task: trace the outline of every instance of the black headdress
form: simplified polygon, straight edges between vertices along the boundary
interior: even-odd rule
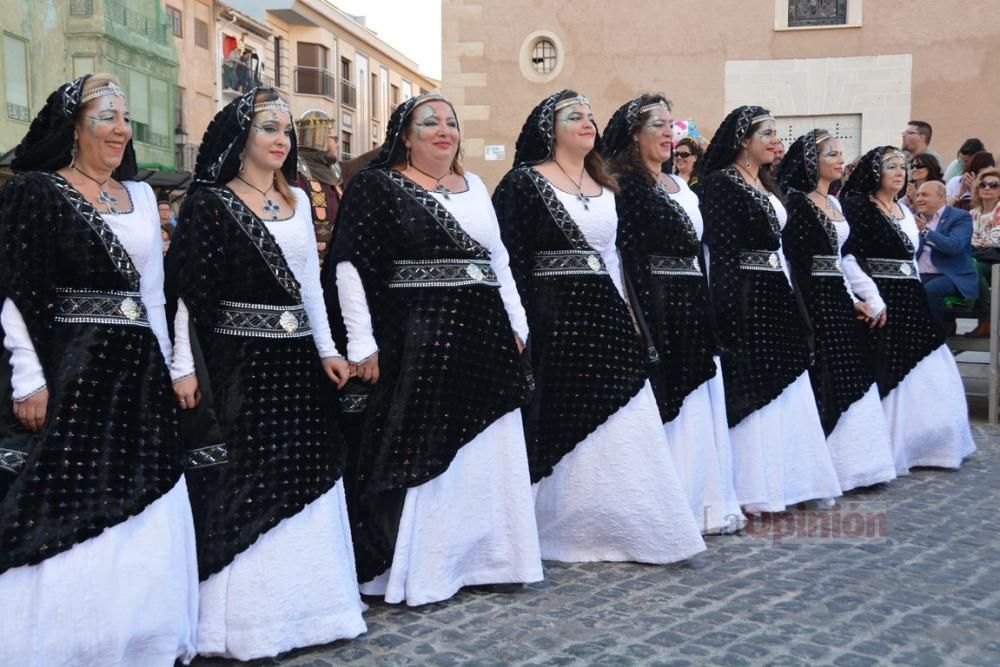
[[[93,75],[84,75],[62,86],[49,95],[45,104],[33,120],[26,135],[16,147],[11,167],[15,172],[38,171],[55,171],[71,164],[75,121],[82,106],[81,97],[86,80]],[[133,180],[138,170],[132,139],[126,145],[121,163],[112,173],[112,177],[119,182]]]
[[[900,155],[904,154],[893,146],[877,146],[866,153],[860,158],[840,194],[841,199],[852,194],[868,195],[877,192],[880,186],[885,149],[896,151]],[[903,191],[897,193],[896,199],[905,193],[905,185]]]
[[[769,118],[771,113],[766,109],[758,106],[741,106],[731,111],[722,122],[716,131],[703,158],[699,162],[699,166],[703,174],[707,174],[725,167],[732,163],[741,149],[741,143],[746,137],[754,123],[754,119]]]
[[[777,180],[782,189],[787,191],[792,189],[807,193],[815,189],[819,181],[818,144],[832,137],[828,132],[814,129],[800,136],[789,148],[778,169]]]
[[[554,126],[555,108],[561,97],[569,91],[563,89],[552,94],[544,99],[532,110],[524,124],[515,145],[514,167],[528,166],[540,163],[552,157],[554,146]],[[602,149],[602,140],[595,124],[595,142],[594,149],[600,153]]]
[[[641,115],[640,110],[642,97],[637,97],[618,108],[614,113],[605,128],[603,138],[603,154],[606,159],[610,159],[629,146],[632,140],[632,136],[639,125]]]
[[[386,129],[386,137],[376,157],[367,164],[365,169],[390,167],[396,153],[404,139],[403,132],[414,109],[426,102],[435,101],[442,101],[449,105],[455,114],[454,106],[439,93],[431,92],[409,98],[402,103],[393,111]]]
[[[235,178],[239,171],[241,156],[248,138],[254,112],[255,97],[263,89],[256,87],[235,99],[218,112],[210,123],[203,136],[196,163],[193,181],[189,189],[189,193],[199,186],[225,183]],[[293,122],[292,127],[291,148],[280,169],[289,183],[294,183],[297,176],[297,145]]]

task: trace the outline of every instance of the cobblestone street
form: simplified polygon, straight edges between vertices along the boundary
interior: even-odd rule
[[[994,667],[1000,663],[1000,586],[997,569],[1000,541],[994,511],[1000,503],[1000,428],[973,427],[979,450],[958,473],[923,469],[888,486],[849,495],[828,515],[842,522],[841,537],[785,537],[794,526],[790,518],[777,538],[759,525],[739,535],[708,537],[708,550],[686,563],[665,567],[624,564],[545,564],[546,581],[507,593],[464,591],[448,602],[411,609],[375,604],[366,616],[369,632],[356,640],[301,651],[253,664],[286,667],[326,667],[332,665],[704,665],[833,665],[848,667],[889,664],[929,666],[958,664]],[[844,513],[852,509],[877,516],[885,535],[844,536],[860,533]],[[199,660],[198,667],[232,664],[219,660]],[[809,512],[804,518],[815,519],[821,512]]]

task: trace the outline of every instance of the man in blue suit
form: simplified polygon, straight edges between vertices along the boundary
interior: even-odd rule
[[[961,296],[971,300],[978,296],[978,278],[972,262],[971,250],[972,222],[969,213],[947,205],[945,185],[938,181],[927,181],[916,192],[916,220],[920,235],[920,240],[916,255],[921,279],[925,287],[932,316],[944,327],[945,298],[949,296]],[[949,333],[955,333],[952,321]]]

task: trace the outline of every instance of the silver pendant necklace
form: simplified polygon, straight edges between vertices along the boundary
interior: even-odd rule
[[[583,194],[582,187],[584,174],[586,169],[585,164],[581,170],[580,179],[579,183],[570,176],[558,161],[553,158],[553,161],[557,166],[571,182],[576,187],[577,191],[576,199],[581,202],[585,210],[589,210],[590,197]]]
[[[281,206],[272,200],[268,195],[274,188],[273,181],[271,186],[266,189],[268,190],[262,190],[246,180],[241,176],[237,176],[238,179],[261,194],[265,200],[263,210],[266,214],[270,215],[271,221],[276,221],[279,219],[278,215],[281,211]]]
[[[75,164],[71,167],[77,172],[98,185],[99,191],[97,199],[99,203],[107,207],[107,212],[114,215],[119,213],[117,206],[119,199],[110,194],[104,187],[110,179],[110,177],[102,181],[100,181],[80,169]]]
[[[452,174],[453,170],[450,166],[448,172],[439,178],[437,178],[410,163],[409,167],[413,169],[428,178],[434,180],[436,184],[433,192],[442,195],[445,199],[450,201],[450,194],[453,193],[440,182],[445,178]]]

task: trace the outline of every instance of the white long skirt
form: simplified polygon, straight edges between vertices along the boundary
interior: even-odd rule
[[[384,596],[385,602],[417,606],[451,598],[462,586],[541,581],[543,574],[532,502],[530,478],[520,409],[514,410],[500,418],[460,449],[446,471],[437,477],[407,491],[402,512],[391,566],[385,573],[361,586],[362,594]]]
[[[808,373],[804,372],[772,401],[749,415],[730,430],[734,467],[734,482],[739,503],[750,511],[781,512],[787,507],[807,500],[830,499],[842,494],[820,420]]]
[[[889,430],[879,397],[877,385],[873,384],[865,394],[841,414],[833,430],[827,439],[829,449],[841,488],[845,492],[849,490],[892,480],[896,476]]]
[[[738,502],[733,481],[732,456],[721,372],[717,370],[716,375],[698,387],[685,398],[677,417],[663,425],[680,481],[686,493],[691,510],[703,534],[736,531],[743,527],[745,520]],[[719,364],[717,357],[715,361],[718,370]]]
[[[552,473],[534,486],[536,512],[543,559],[568,562],[631,561],[662,564],[684,560],[706,548],[678,476],[651,387],[648,380],[641,391],[558,462]]]
[[[0,664],[21,667],[118,667],[171,667],[178,658],[187,664],[194,656],[198,607],[197,570],[194,529],[185,480],[183,476],[173,488],[136,515],[36,565],[27,565],[7,570],[0,578]]]
[[[198,653],[247,660],[274,656],[289,650],[358,636],[367,630],[362,617],[363,605],[358,591],[354,559],[342,479],[333,488],[259,537],[249,548],[236,556],[230,564],[200,584],[201,604],[197,639]]]
[[[925,466],[957,469],[964,458],[972,454],[976,448],[971,433],[964,387],[952,354],[946,345],[942,345],[918,363],[882,401],[891,436],[896,475],[907,475],[912,467]]]

